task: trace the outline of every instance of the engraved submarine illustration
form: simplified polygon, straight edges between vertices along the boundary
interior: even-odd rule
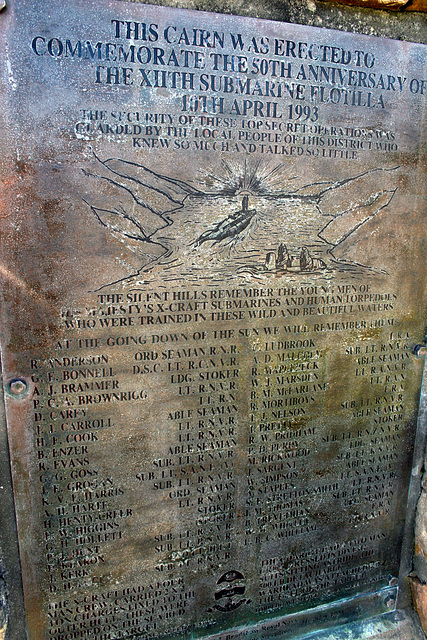
[[[227,238],[232,238],[247,228],[257,211],[256,209],[249,209],[249,196],[245,195],[242,200],[242,209],[232,214],[212,228],[206,231],[195,241],[194,246],[197,247],[207,241],[219,242]]]
[[[115,157],[103,160],[94,154],[88,166],[81,169],[88,182],[82,201],[89,207],[98,223],[120,243],[123,257],[110,280],[94,284],[96,290],[114,284],[130,282],[139,285],[160,280],[175,282],[181,281],[198,283],[202,280],[235,279],[297,278],[309,272],[321,278],[331,271],[387,273],[388,258],[377,251],[377,237],[392,209],[390,204],[397,190],[398,166],[390,168],[375,167],[358,174],[320,180],[315,177],[292,173],[288,164],[263,165],[260,159],[255,159],[252,164],[234,164],[224,161],[219,166],[220,171],[210,169],[203,172],[203,179],[190,177],[185,181],[136,162]]]

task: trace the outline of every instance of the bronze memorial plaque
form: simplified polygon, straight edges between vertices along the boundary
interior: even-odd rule
[[[2,360],[7,425],[28,640],[99,640],[207,637],[228,640],[283,637],[390,611],[405,604],[413,512],[420,474],[417,420],[423,361],[412,352],[425,335],[426,303],[425,177],[426,49],[420,45],[303,26],[104,0],[9,0],[0,15],[2,73],[1,160],[4,191],[1,202]]]

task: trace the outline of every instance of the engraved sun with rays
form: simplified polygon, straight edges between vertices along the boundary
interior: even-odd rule
[[[199,172],[203,177],[199,182],[204,183],[207,189],[216,189],[225,196],[241,195],[268,194],[278,188],[283,189],[285,184],[295,180],[296,176],[289,178],[286,174],[285,164],[281,163],[275,164],[272,168],[268,165],[264,165],[262,159],[257,159],[251,164],[245,159],[243,165],[240,163],[232,163],[223,159],[220,165],[221,173],[200,169]]]

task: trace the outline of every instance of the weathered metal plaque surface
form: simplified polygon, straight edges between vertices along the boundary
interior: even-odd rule
[[[422,363],[410,350],[424,337],[426,265],[422,123],[426,100],[425,50],[422,46],[300,26],[121,3],[80,0],[11,0],[0,17],[2,37],[2,172],[5,189],[1,206],[2,352],[7,422],[29,640],[215,637],[222,639],[282,637],[395,608],[414,446]]]

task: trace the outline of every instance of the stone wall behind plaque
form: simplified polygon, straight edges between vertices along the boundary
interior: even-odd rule
[[[342,0],[331,0],[324,2],[313,0],[155,0],[123,0],[126,1],[160,5],[230,14],[302,24],[382,37],[415,42],[427,43],[427,19],[423,11],[427,11],[427,0],[398,0],[395,4],[404,5],[406,11],[376,10],[365,7],[377,5],[385,6],[388,0],[369,0],[370,5],[367,4],[367,0]],[[361,6],[345,6],[348,4]],[[416,6],[417,11],[411,10]]]

